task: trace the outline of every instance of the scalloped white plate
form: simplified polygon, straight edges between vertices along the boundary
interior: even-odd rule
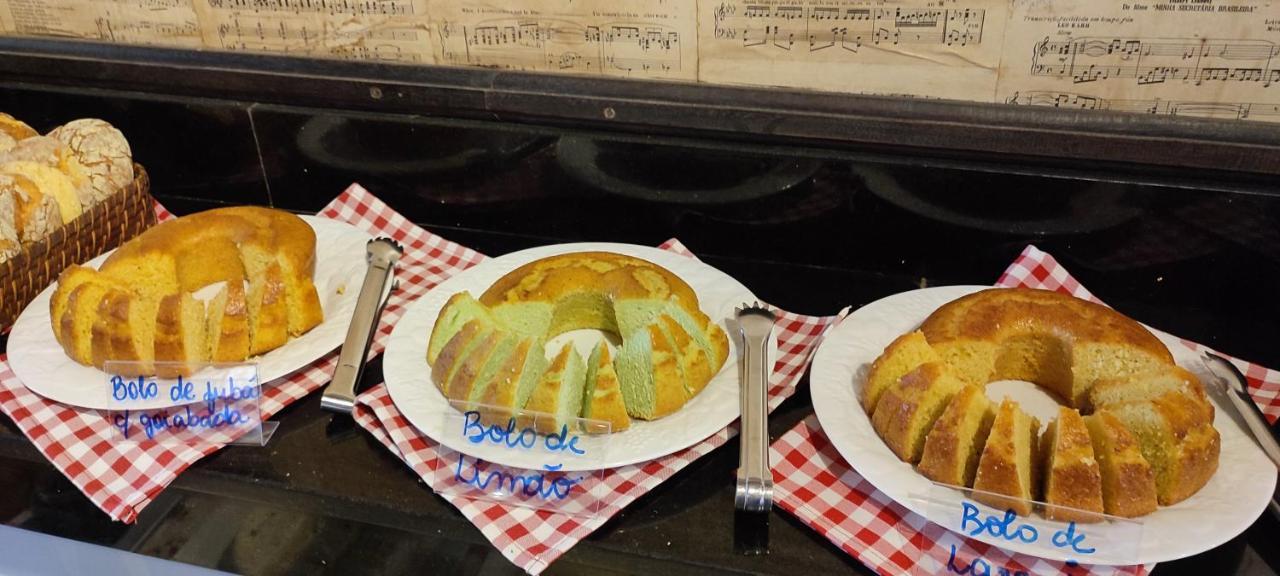
[[[928,518],[926,505],[912,496],[928,494],[933,484],[909,465],[899,460],[876,434],[859,401],[867,367],[895,337],[919,326],[928,315],[947,302],[990,286],[946,286],[909,291],[877,300],[853,312],[827,334],[813,360],[811,379],[812,402],[823,429],[844,459],[876,488],[911,511]],[[1265,509],[1275,487],[1276,470],[1257,445],[1211,394],[1216,405],[1215,426],[1222,436],[1219,469],[1206,486],[1189,499],[1136,520],[1143,522],[1143,536],[1134,563],[1141,564],[1174,560],[1217,547],[1247,529]],[[1173,353],[1176,362],[1208,383],[1212,381],[1196,355],[1167,333],[1151,330]],[[1048,555],[1035,549],[1020,548],[1000,539],[977,537],[995,546],[1052,560],[1066,561],[1069,557]]]
[[[732,325],[735,307],[757,299],[745,286],[726,274],[698,260],[651,247],[608,243],[575,243],[539,247],[491,258],[450,278],[413,303],[392,334],[384,356],[383,371],[393,403],[417,429],[455,451],[498,464],[525,469],[541,469],[546,459],[537,451],[519,451],[459,442],[458,435],[445,433],[446,414],[454,410],[430,378],[431,370],[425,359],[426,348],[434,322],[445,302],[455,293],[469,291],[478,298],[495,280],[527,262],[558,254],[583,251],[608,251],[641,258],[667,268],[688,283],[698,296],[702,310],[725,329],[731,343],[729,358],[704,390],[679,411],[654,421],[633,420],[628,430],[608,435],[580,437],[580,446],[590,454],[603,454],[598,460],[564,462],[564,471],[611,468],[650,460],[681,450],[706,438],[733,422],[740,414],[739,387],[737,369],[739,343]],[[778,347],[775,338],[769,349],[771,363]]]
[[[324,313],[324,321],[303,336],[291,340],[281,347],[250,360],[259,363],[259,381],[268,383],[308,365],[341,345],[344,340],[367,265],[366,244],[372,238],[367,233],[347,224],[313,216],[301,216],[315,230],[317,239],[315,280]],[[109,409],[108,375],[97,368],[81,365],[66,355],[52,332],[48,304],[55,286],[51,285],[39,294],[24,310],[15,323],[8,342],[8,357],[12,369],[27,388],[43,397],[62,403],[86,408]],[[137,402],[137,409],[168,407],[172,403],[162,395],[153,402]],[[96,269],[109,256],[109,251],[86,264]]]

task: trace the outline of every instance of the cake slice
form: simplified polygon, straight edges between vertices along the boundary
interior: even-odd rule
[[[669,314],[663,313],[657,317],[658,324],[676,352],[679,364],[684,377],[686,392],[690,398],[697,395],[707,385],[714,375],[706,349],[699,345],[689,333]]]
[[[300,336],[324,321],[324,314],[317,287],[313,279],[313,270],[304,268],[296,268],[291,259],[279,254],[276,259],[280,265],[284,286],[288,332],[291,337]]]
[[[900,336],[888,345],[883,352],[871,365],[862,393],[862,406],[868,414],[873,414],[884,391],[894,385],[905,375],[925,363],[940,362],[941,358],[927,342],[922,332],[918,330]]]
[[[1044,502],[1053,506],[1046,507],[1046,517],[1052,520],[1083,522],[1101,522],[1104,505],[1100,467],[1096,458],[1088,428],[1078,410],[1060,405],[1057,419],[1051,422],[1039,442],[1042,455],[1044,478]]]
[[[59,276],[56,288],[50,299],[50,316],[56,327],[67,307],[67,302],[72,291],[81,284],[91,281],[99,277],[97,271],[86,266],[72,265],[63,270]],[[68,344],[62,340],[62,330],[54,330],[55,337],[65,348]]]
[[[1198,400],[1201,404],[1205,421],[1212,422],[1214,415],[1213,405],[1208,399],[1202,384],[1194,374],[1176,365],[1168,365],[1152,371],[1126,377],[1099,380],[1089,391],[1088,396],[1091,406],[1097,409],[1126,402],[1153,400],[1171,392],[1186,394]]]
[[[247,358],[250,345],[245,292],[242,283],[228,282],[207,305],[207,319],[206,332],[209,344],[209,359],[214,362],[239,362]]]
[[[982,448],[985,444],[995,416],[991,402],[985,396],[982,388],[967,384],[953,397],[942,415],[927,433],[918,469],[921,474],[934,481],[957,486],[972,486]]]
[[[118,320],[113,310],[123,305],[127,305],[127,299],[131,297],[130,293],[118,286],[110,286],[102,296],[95,315],[92,320],[91,335],[91,357],[92,365],[107,370],[106,362],[121,358],[114,349],[113,336],[125,329],[120,325],[127,321],[127,317],[123,320]]]
[[[482,417],[485,422],[503,425],[518,411],[525,407],[531,394],[547,368],[548,362],[544,354],[542,340],[534,338],[521,338],[485,390],[480,400]]]
[[[106,360],[115,360],[123,363],[114,369],[117,374],[134,376],[154,374],[154,347],[158,302],[133,294],[126,293],[121,297],[114,297],[109,300],[109,313],[111,317],[111,348],[114,355]]]
[[[61,341],[70,344],[67,348],[68,354],[79,363],[93,366],[93,327],[97,319],[99,307],[108,291],[113,288],[111,283],[100,281],[87,281],[72,289],[67,298],[64,310],[59,321],[59,328],[62,333]],[[104,333],[100,337],[109,339],[109,334]],[[105,345],[100,343],[100,347]]]
[[[914,463],[920,460],[926,434],[945,410],[952,397],[964,388],[965,384],[951,373],[947,366],[939,362],[932,362],[921,365],[907,374],[896,384],[885,391],[872,418],[873,427],[895,454],[903,461]]]
[[[478,344],[483,342],[492,330],[486,322],[479,320],[473,320],[463,325],[451,339],[444,345],[432,366],[431,376],[438,389],[448,397],[448,388],[455,375]]]
[[[463,360],[448,383],[445,392],[447,398],[465,403],[467,407],[472,407],[479,402],[493,379],[514,349],[518,338],[512,334],[499,330],[493,330],[488,333]]]
[[[250,341],[249,355],[259,355],[284,345],[288,339],[288,312],[283,275],[277,262],[272,258],[264,263],[262,268],[250,267],[248,258],[245,265],[249,270],[249,286],[247,298]]]
[[[586,367],[583,360],[571,343],[566,343],[547,369],[534,389],[525,407],[525,423],[530,418],[534,419],[535,429],[541,433],[558,433],[581,413],[583,392],[586,374]]]
[[[583,392],[582,411],[582,418],[610,422],[612,432],[618,432],[629,428],[630,423],[608,345],[601,341],[593,350],[587,364],[588,368]]]
[[[459,292],[451,297],[442,308],[435,321],[429,341],[427,353],[427,360],[430,365],[434,366],[439,355],[447,343],[467,324],[473,321],[478,321],[491,328],[498,327],[497,323],[489,309],[477,301],[467,292]]]
[[[1220,449],[1220,436],[1212,424],[1204,419],[1205,409],[1199,400],[1179,392],[1171,392],[1149,401],[1128,402],[1106,406],[1106,410],[1114,414],[1137,439],[1141,453],[1154,470],[1159,504],[1166,506],[1175,504],[1191,496],[1206,484],[1217,468]]]
[[[644,329],[639,330],[624,341],[614,365],[628,414],[632,417],[650,420],[665,416],[681,408],[688,399],[675,353],[668,343],[659,326],[651,324]]]
[[[1157,508],[1156,484],[1153,471],[1141,452],[1137,441],[1114,415],[1104,409],[1083,418],[1089,431],[1094,452],[1100,468],[1104,509],[1107,514],[1124,517],[1138,517],[1154,512]]]
[[[980,459],[973,486],[976,491],[973,496],[975,500],[1002,510],[1008,509],[1023,517],[1031,513],[1038,477],[1036,465],[1038,421],[1021,410],[1017,403],[1006,398],[998,409]]]
[[[727,336],[722,328],[714,321],[700,310],[690,311],[673,301],[668,301],[666,305],[661,312],[677,323],[705,353],[713,375],[718,372],[728,357],[729,345]]]
[[[173,378],[180,375],[187,376],[193,374],[207,361],[208,345],[206,334],[206,310],[204,302],[196,299],[188,292],[166,296],[160,302],[157,310],[154,343],[157,376],[164,378]]]

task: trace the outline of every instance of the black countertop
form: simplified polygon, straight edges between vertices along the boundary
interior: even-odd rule
[[[740,280],[762,298],[792,312],[826,315],[920,286],[991,283],[1029,242],[1053,254],[1090,289],[1113,306],[1147,324],[1265,365],[1280,366],[1275,339],[1280,317],[1280,198],[1258,193],[1181,186],[1164,175],[1157,184],[1084,166],[1057,168],[832,149],[611,134],[521,125],[336,112],[124,93],[82,93],[0,83],[0,108],[44,129],[78,116],[102,116],[123,128],[153,179],[153,193],[177,214],[225,204],[255,203],[312,213],[355,180],[426,229],[491,255],[559,241],[617,241],[653,245],[676,236],[706,261]],[[321,410],[316,393],[281,411],[276,437],[264,448],[230,447],[198,462],[161,493],[132,526],[112,522],[45,460],[7,417],[0,421],[0,518],[5,524],[195,564],[251,574],[518,573],[471,524],[361,428]],[[738,445],[732,440],[635,502],[549,567],[547,574],[866,573],[867,569],[785,512],[770,515],[768,555],[752,556],[735,553],[733,497]],[[1280,574],[1280,524],[1265,514],[1247,531],[1215,550],[1158,567],[1156,574]],[[812,412],[806,381],[770,418],[775,439]],[[373,361],[365,382],[380,382],[380,361]]]

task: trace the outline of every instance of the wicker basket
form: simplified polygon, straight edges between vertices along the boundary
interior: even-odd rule
[[[79,216],[69,224],[56,230],[48,237],[29,246],[16,256],[0,265],[0,328],[6,328],[14,322],[25,307],[42,291],[53,282],[64,269],[73,264],[81,264],[125,242],[155,224],[157,219],[153,200],[149,193],[149,178],[142,166],[135,164],[135,179],[131,184]]]

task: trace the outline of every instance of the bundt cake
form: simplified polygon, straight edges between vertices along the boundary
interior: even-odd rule
[[[1089,431],[1080,413],[1074,408],[1059,405],[1057,418],[1051,422],[1039,442],[1043,472],[1045,480],[1043,488],[1044,502],[1050,505],[1046,509],[1046,517],[1053,520],[1084,522],[1096,522],[1101,520],[1104,507],[1100,467],[1095,456]]]
[[[254,207],[231,207],[202,212],[157,225],[118,248],[97,270],[72,265],[61,274],[49,306],[56,337],[69,356],[81,363],[102,368],[107,361],[128,361],[132,368],[113,367],[133,375],[186,375],[206,362],[240,361],[283,345],[289,338],[301,335],[324,320],[313,278],[315,261],[315,232],[297,216],[277,210]],[[197,290],[220,283],[215,296],[206,303],[192,297]]]
[[[930,480],[956,486],[971,486],[976,472],[980,454],[984,446],[995,416],[991,404],[980,387],[965,385],[951,400],[946,409],[927,434],[918,470]]]
[[[997,501],[1023,514],[1031,509],[1023,500],[1042,493],[1048,503],[1069,508],[1051,508],[1048,514],[1061,519],[1091,519],[1099,511],[1132,518],[1187,498],[1206,484],[1217,467],[1221,439],[1212,424],[1215,412],[1196,376],[1176,365],[1164,345],[1140,324],[1104,306],[1049,291],[1026,289],[992,289],[976,292],[943,305],[925,319],[919,329],[896,338],[871,365],[861,393],[862,406],[871,416],[873,427],[894,453],[908,463],[920,456],[918,471],[934,481],[968,486],[1009,497]],[[1064,406],[1041,438],[1036,422],[1008,400],[1002,403],[984,440],[981,430],[990,406],[975,399],[983,394],[960,389],[937,422],[920,412],[919,375],[944,372],[981,392],[990,381],[1012,379],[1034,382],[1058,397]],[[967,472],[966,448],[980,454],[976,473]],[[923,455],[910,444],[924,437]],[[977,446],[964,444],[976,437]]]
[[[1031,503],[1038,495],[1039,464],[1036,458],[1039,424],[1038,420],[1022,411],[1018,404],[1006,398],[999,406],[980,458],[973,485],[974,499],[1000,509],[1010,509],[1022,516],[1029,515],[1032,510]]]
[[[953,396],[965,387],[965,383],[953,375],[945,364],[938,362],[928,362],[909,372],[883,394],[873,415],[872,422],[874,427],[895,454],[903,461],[916,462],[920,459],[926,434],[941,415]]]
[[[631,418],[656,419],[677,411],[706,386],[728,358],[728,340],[723,330],[699,309],[693,289],[668,270],[642,259],[607,252],[579,252],[535,260],[500,278],[477,299],[464,292],[452,295],[436,318],[426,352],[434,380],[448,398],[490,406],[482,414],[522,409],[557,414],[559,419],[581,416],[610,421],[615,432],[628,428]],[[598,346],[587,362],[576,352],[559,351],[549,366],[519,359],[520,371],[509,373],[498,367],[492,383],[478,381],[470,388],[455,379],[464,365],[490,356],[488,345],[469,346],[481,331],[495,332],[498,343],[508,336],[527,343],[527,353],[542,352],[543,343],[562,332],[579,329],[595,329],[619,335],[623,343],[615,351]],[[568,401],[566,384],[572,384],[579,398]],[[496,365],[514,368],[494,359]],[[555,374],[573,376],[569,381]]]

